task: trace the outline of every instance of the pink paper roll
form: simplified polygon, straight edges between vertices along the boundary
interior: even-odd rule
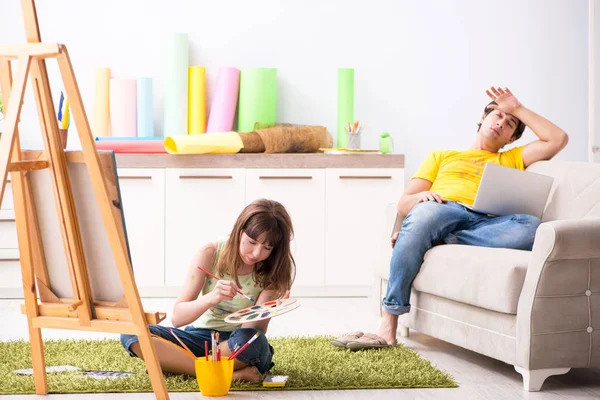
[[[163,140],[134,140],[136,139],[128,140],[112,140],[108,139],[95,142],[97,150],[112,150],[116,153],[148,153],[150,154],[167,153],[165,149]]]
[[[240,76],[240,70],[230,67],[221,67],[219,71],[207,126],[206,133],[217,132],[227,132],[232,130],[238,99]]]
[[[137,134],[137,81],[134,79],[111,79],[110,94],[110,116],[111,136],[120,137],[135,137]]]

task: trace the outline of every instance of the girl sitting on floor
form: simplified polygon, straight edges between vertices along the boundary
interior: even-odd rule
[[[153,339],[159,361],[164,372],[195,376],[194,359],[185,351],[170,331],[170,328],[196,357],[205,357],[205,341],[211,342],[211,331],[219,331],[221,357],[228,357],[236,345],[242,346],[258,332],[259,337],[235,358],[233,379],[256,382],[260,380],[260,375],[272,367],[273,349],[265,336],[270,319],[236,325],[224,321],[226,316],[241,309],[283,297],[288,297],[295,273],[295,263],[290,250],[290,242],[293,236],[292,222],[284,206],[276,201],[261,199],[248,205],[239,216],[229,237],[225,240],[209,243],[202,247],[194,258],[187,273],[182,290],[175,303],[171,320],[175,328],[156,325],[149,326]],[[122,345],[133,356],[143,358],[137,336],[123,334],[121,338]],[[202,268],[217,276],[219,281],[211,277],[197,267]],[[239,289],[256,303],[239,294]],[[175,329],[186,325],[185,329]]]

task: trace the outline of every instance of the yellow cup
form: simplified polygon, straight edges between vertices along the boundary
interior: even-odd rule
[[[227,360],[226,358],[219,361],[206,360],[205,358],[195,358],[195,367],[198,385],[203,396],[223,396],[228,394],[231,385],[234,368],[234,360]]]

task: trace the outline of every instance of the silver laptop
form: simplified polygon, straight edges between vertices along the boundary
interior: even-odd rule
[[[553,183],[553,177],[502,166],[492,163],[486,163],[478,191],[473,205],[469,206],[465,204],[459,203],[475,212],[499,216],[515,214],[526,214],[541,218]]]

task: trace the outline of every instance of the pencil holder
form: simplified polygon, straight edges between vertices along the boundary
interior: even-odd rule
[[[234,360],[223,359],[220,361],[208,361],[204,358],[195,358],[195,367],[198,385],[203,396],[223,396],[228,394],[231,385],[234,368]]]
[[[348,133],[347,144],[347,148],[350,149],[356,150],[360,149],[361,143],[360,133]]]
[[[68,133],[68,129],[59,129],[60,134],[62,142],[63,148],[64,149],[66,149],[67,145]]]

